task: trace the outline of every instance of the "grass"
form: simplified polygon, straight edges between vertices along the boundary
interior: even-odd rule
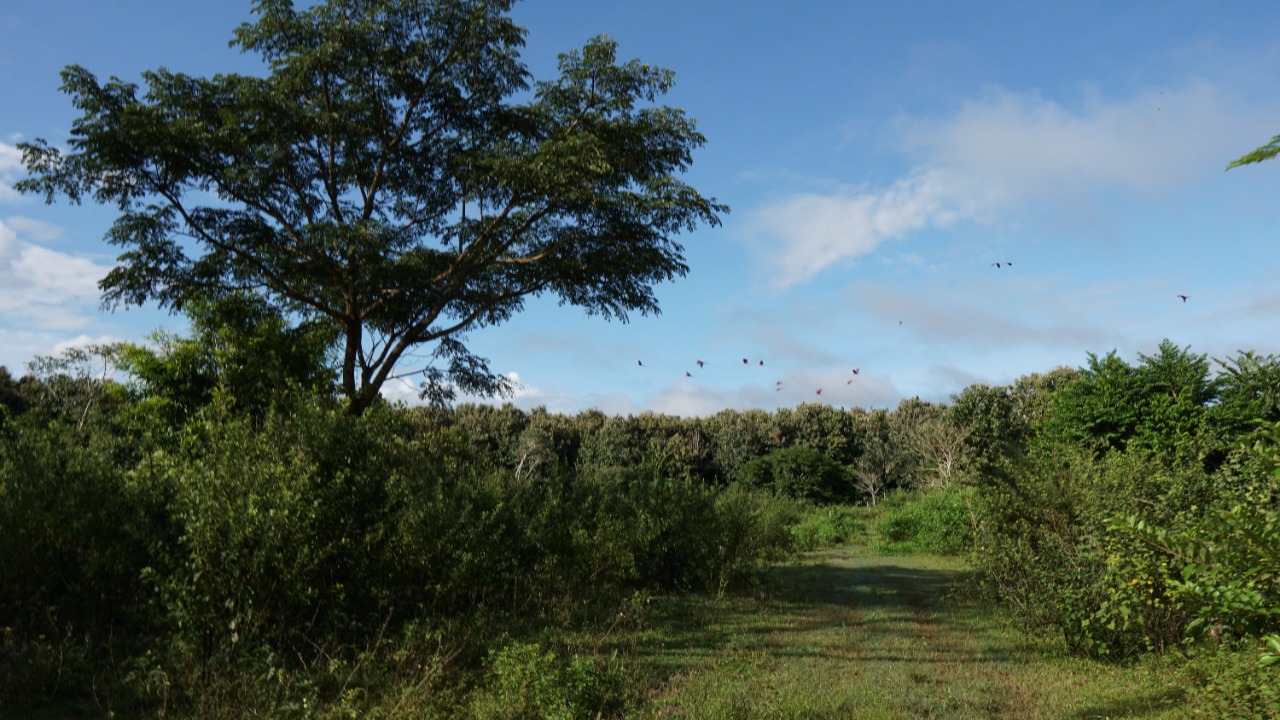
[[[811,554],[804,563],[777,567],[766,576],[765,589],[751,597],[679,598],[655,600],[639,628],[617,639],[618,650],[631,656],[652,689],[634,717],[730,719],[767,718],[1178,718],[1183,692],[1157,662],[1124,667],[1067,657],[1053,639],[1031,636],[1010,624],[1001,610],[952,592],[968,571],[960,559],[932,556],[881,557],[854,546]]]

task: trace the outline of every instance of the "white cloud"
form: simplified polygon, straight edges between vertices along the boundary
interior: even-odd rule
[[[831,266],[872,253],[884,242],[930,227],[946,227],[959,219],[975,219],[994,203],[985,190],[948,168],[934,168],[921,171],[880,192],[847,192],[833,195],[799,194],[765,208],[756,215],[756,225],[765,234],[783,240],[781,257],[776,258],[775,286],[785,287],[806,279]]]
[[[761,240],[758,246],[777,290],[792,286],[826,270],[874,253],[883,243],[933,228],[944,228],[963,221],[991,223],[1005,220],[1035,202],[1070,203],[1099,192],[1157,196],[1180,189],[1196,179],[1219,176],[1228,160],[1242,153],[1241,138],[1266,140],[1276,108],[1238,97],[1198,78],[1177,89],[1153,90],[1119,102],[1088,96],[1077,109],[1033,95],[994,90],[944,120],[909,120],[901,123],[904,153],[915,162],[912,170],[886,187],[849,189],[823,194],[810,192],[791,195],[758,210],[751,223]]]
[[[110,269],[86,258],[55,251],[24,241],[5,222],[0,222],[0,318],[37,330],[80,328],[87,321],[86,312],[96,308],[101,294],[96,284]]]
[[[11,186],[19,177],[23,168],[21,151],[14,145],[0,142],[0,202],[15,202],[23,198],[15,189]]]
[[[15,233],[24,237],[40,242],[46,243],[55,241],[61,238],[63,234],[63,227],[34,219],[21,216],[12,216],[5,219],[4,223]]]

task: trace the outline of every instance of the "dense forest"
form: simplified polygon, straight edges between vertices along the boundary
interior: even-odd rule
[[[750,592],[755,570],[798,551],[848,541],[854,511],[875,506],[873,535],[885,550],[965,554],[978,571],[973,587],[1036,632],[1061,637],[1063,651],[1119,663],[1150,654],[1185,655],[1191,706],[1208,715],[1269,714],[1277,702],[1276,684],[1267,667],[1280,654],[1277,493],[1280,464],[1280,358],[1247,352],[1215,361],[1166,340],[1152,356],[1089,355],[1084,366],[1028,375],[1007,386],[971,385],[942,405],[909,398],[891,410],[839,409],[814,403],[773,411],[728,409],[708,417],[564,415],[506,405],[396,406],[376,402],[361,418],[345,415],[318,343],[234,299],[211,309],[192,338],[160,336],[152,344],[85,348],[33,362],[27,374],[0,373],[0,707],[7,714],[245,717],[610,717],[627,713],[626,657],[571,644],[567,628],[610,628],[636,598],[656,594]],[[512,690],[512,663],[537,665],[543,694]]]

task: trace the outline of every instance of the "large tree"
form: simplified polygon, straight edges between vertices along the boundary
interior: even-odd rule
[[[502,392],[506,383],[463,343],[468,332],[503,322],[522,309],[526,298],[546,293],[608,319],[659,311],[653,286],[688,272],[676,235],[718,221],[727,208],[678,179],[705,138],[682,110],[656,104],[673,82],[673,73],[635,61],[617,62],[615,43],[602,37],[561,56],[557,79],[534,82],[518,57],[525,32],[508,17],[513,0],[326,0],[300,10],[289,0],[258,0],[254,20],[237,28],[232,44],[265,60],[263,77],[235,74],[195,77],[162,69],[142,74],[146,89],[114,77],[104,84],[78,65],[63,71],[63,87],[81,113],[63,150],[41,140],[22,145],[28,176],[18,186],[27,192],[114,204],[120,212],[107,237],[125,251],[101,285],[109,307],[152,302],[180,311],[190,299],[250,291],[300,322],[325,322],[335,329],[341,386],[351,414],[363,413],[391,377],[422,372],[425,393]]]

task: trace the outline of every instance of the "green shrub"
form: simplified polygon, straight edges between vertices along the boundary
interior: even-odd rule
[[[875,547],[884,552],[919,552],[941,554],[959,554],[972,549],[974,517],[972,511],[973,489],[951,486],[934,490],[897,493],[887,498],[873,528],[877,537]]]
[[[1188,605],[1171,594],[1171,581],[1179,577],[1183,564],[1113,528],[1115,514],[1140,510],[1147,517],[1179,518],[1196,511],[1196,502],[1205,499],[1206,476],[1198,466],[1175,468],[1138,452],[1110,453],[1095,461],[1082,452],[1058,450],[1033,455],[984,480],[975,503],[980,529],[977,559],[989,582],[1027,621],[1058,628],[1072,651],[1099,656],[1128,656],[1150,650],[1163,650],[1180,644],[1190,617]]]
[[[102,640],[114,628],[133,628],[149,620],[144,588],[138,578],[149,561],[151,546],[168,538],[164,527],[153,524],[155,510],[165,501],[134,485],[116,461],[125,440],[116,436],[112,428],[94,425],[81,429],[59,420],[44,421],[33,412],[14,421],[11,434],[0,435],[0,589],[0,626],[24,636],[39,634],[57,636],[68,631]]]
[[[476,696],[472,704],[472,715],[479,720],[583,720],[604,717],[618,717],[631,700],[626,677],[618,661],[580,655],[566,658],[536,643],[514,642],[497,650],[490,661],[489,682]]]
[[[796,550],[815,550],[864,540],[867,533],[864,508],[840,505],[814,506],[805,506],[796,522],[789,527]]]
[[[1189,658],[1181,670],[1187,690],[1187,716],[1201,718],[1280,718],[1280,683],[1276,682],[1273,668],[1260,668],[1258,664],[1258,647],[1232,649],[1224,646],[1198,648]]]

